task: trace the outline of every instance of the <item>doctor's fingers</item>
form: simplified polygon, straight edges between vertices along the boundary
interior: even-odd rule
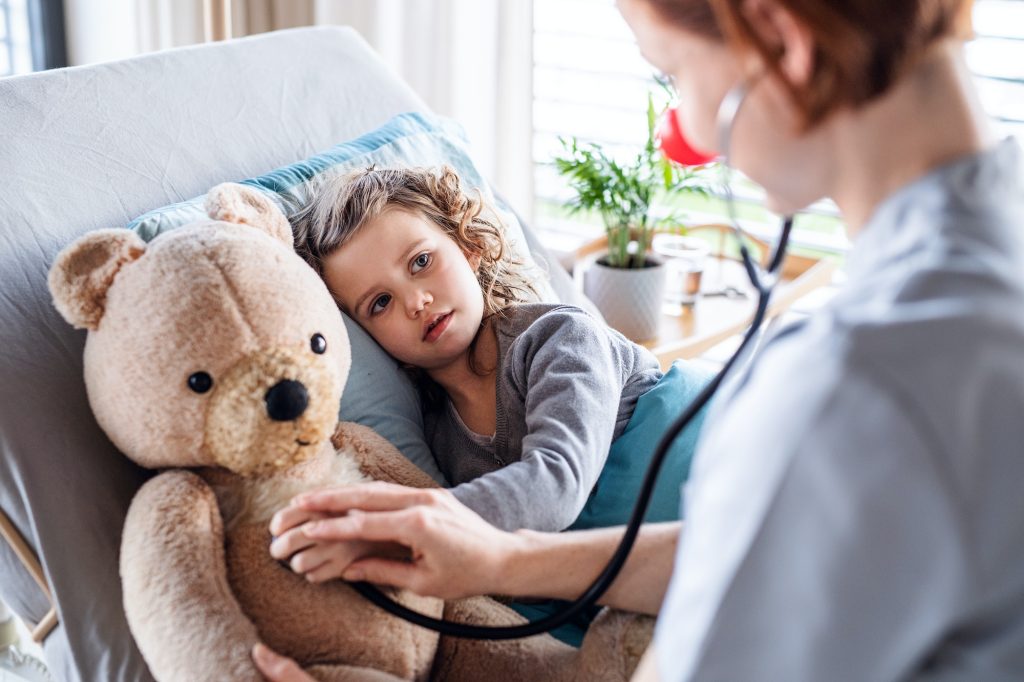
[[[449,498],[454,499],[450,492],[441,488],[414,488],[383,482],[373,482],[354,486],[316,491],[297,496],[292,504],[303,509],[331,514],[342,514],[354,509],[366,511],[394,511],[420,505],[429,506],[445,504]]]
[[[334,517],[305,524],[302,528],[308,537],[320,540],[371,540],[396,542],[411,548],[415,555],[442,553],[437,559],[453,558],[485,556],[494,551],[494,545],[500,546],[506,533],[490,524],[447,492],[442,492],[435,504],[414,506],[396,511],[368,512],[353,510],[343,517]]]
[[[422,518],[430,513],[428,508],[420,506],[396,511],[368,512],[352,510],[344,516],[327,518],[305,524],[301,528],[306,536],[316,541],[354,541],[361,540],[398,543],[410,547],[416,544],[416,539],[426,524]]]

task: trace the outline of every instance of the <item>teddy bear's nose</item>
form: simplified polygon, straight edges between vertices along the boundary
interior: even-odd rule
[[[274,421],[291,421],[302,415],[308,404],[308,393],[306,388],[302,383],[291,380],[282,380],[270,388],[264,396],[268,414]]]

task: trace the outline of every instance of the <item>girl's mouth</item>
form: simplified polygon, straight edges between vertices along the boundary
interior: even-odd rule
[[[431,342],[436,341],[446,329],[450,322],[452,313],[447,313],[437,318],[428,325],[423,337],[423,341]]]

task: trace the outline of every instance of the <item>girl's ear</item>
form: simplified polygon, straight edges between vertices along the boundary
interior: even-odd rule
[[[466,253],[466,257],[474,273],[478,272],[482,261],[482,257],[478,254],[472,254]]]

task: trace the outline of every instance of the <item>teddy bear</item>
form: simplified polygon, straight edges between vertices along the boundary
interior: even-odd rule
[[[319,276],[294,252],[292,232],[285,216],[262,191],[227,183],[207,193],[207,219],[166,232],[147,244],[128,229],[105,229],[86,234],[59,253],[48,278],[55,305],[70,324],[88,330],[84,354],[84,377],[90,405],[100,426],[119,449],[137,464],[157,471],[133,497],[123,530],[120,563],[125,615],[142,654],[157,680],[259,680],[249,652],[257,641],[291,657],[319,680],[620,680],[629,678],[650,638],[651,619],[606,609],[595,621],[579,650],[546,635],[517,640],[487,641],[442,637],[377,609],[341,580],[313,585],[270,556],[268,523],[273,513],[301,491],[378,479],[418,487],[436,485],[387,441],[364,426],[338,421],[338,407],[351,363],[348,339],[338,308]],[[485,625],[508,625],[524,622],[519,615],[491,597],[443,601],[392,588],[382,588],[396,601],[430,616]]]

